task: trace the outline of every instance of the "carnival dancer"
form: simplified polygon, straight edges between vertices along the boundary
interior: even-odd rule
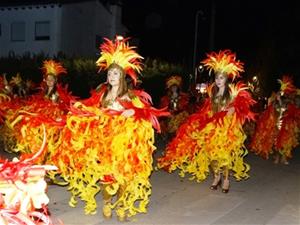
[[[215,191],[222,181],[221,177],[223,176],[222,192],[226,194],[229,190],[229,176],[231,171],[237,180],[248,178],[248,173],[250,166],[243,161],[247,151],[244,146],[244,141],[247,137],[241,128],[246,119],[253,119],[254,115],[250,110],[251,105],[255,103],[244,84],[240,82],[235,84],[231,82],[243,72],[243,63],[236,59],[236,55],[229,50],[209,53],[206,59],[201,61],[211,74],[212,70],[215,74],[215,82],[210,86],[208,91],[209,97],[203,104],[199,111],[191,115],[179,129],[175,137],[167,146],[164,156],[158,159],[158,168],[162,168],[169,172],[171,172],[178,168],[180,170],[179,175],[183,177],[188,173],[192,175],[191,179],[196,179],[197,182],[204,180],[208,175],[211,167],[214,175],[214,179],[210,188]]]
[[[6,112],[6,110],[10,107],[7,107],[7,106],[11,100],[12,94],[12,89],[10,85],[8,83],[6,78],[6,74],[2,74],[4,75],[0,75],[0,106],[1,104],[0,113],[0,127],[3,125]]]
[[[67,72],[66,70],[62,65],[62,64],[53,60],[45,60],[43,63],[42,72],[43,70],[43,77],[44,77],[43,81],[45,82],[46,86],[44,91],[45,97],[56,103],[59,102],[58,83],[58,79],[59,75],[68,73]]]
[[[288,159],[292,157],[292,151],[299,143],[298,137],[299,133],[299,120],[300,112],[292,99],[296,97],[297,89],[294,85],[292,79],[288,75],[284,75],[282,78],[278,80],[280,84],[280,89],[277,93],[273,93],[269,99],[269,103],[267,108],[258,119],[254,135],[252,137],[250,145],[250,149],[258,155],[268,160],[270,154],[274,153],[274,163],[289,164]]]
[[[0,81],[1,93],[3,93],[9,96],[12,96],[13,90],[12,86],[11,86],[6,77],[6,76],[5,72],[3,75],[1,75]]]
[[[9,81],[7,80],[6,75],[7,74],[4,74],[0,76],[0,128],[0,139],[4,148],[4,150],[6,150],[10,149],[10,146],[14,145],[15,142],[9,137],[11,132],[9,131],[5,125],[5,120],[6,116],[10,113],[12,113],[23,104],[23,99],[19,97],[15,91],[17,91],[20,84],[22,80],[19,74],[18,74]]]
[[[10,148],[10,151],[16,152],[17,151],[23,154],[34,154],[31,147],[41,144],[42,138],[42,125],[46,125],[47,141],[46,149],[43,154],[39,156],[39,163],[52,163],[51,158],[52,155],[60,144],[60,131],[64,125],[64,121],[63,119],[68,111],[68,109],[70,102],[73,97],[68,94],[66,90],[58,86],[56,82],[59,75],[66,73],[65,69],[60,63],[53,60],[44,60],[42,69],[45,82],[42,85],[46,86],[45,90],[35,95],[33,95],[27,98],[23,105],[13,111],[13,112],[6,115],[6,124],[10,131],[8,135],[15,139],[16,144]]]
[[[7,114],[14,111],[17,107],[18,109],[22,103],[21,99],[14,96],[12,82],[8,82],[7,77],[6,79],[6,74],[4,74],[0,76],[0,142],[3,147],[4,150],[6,151],[15,143],[13,139],[9,137],[11,133],[10,131],[5,124],[5,119]]]
[[[15,99],[16,97],[23,98],[27,97],[28,93],[28,92],[25,81],[24,82],[20,74],[21,73],[17,73],[16,75],[12,77],[10,83],[13,88],[13,92]]]
[[[152,154],[155,149],[154,142],[154,131],[152,126],[159,130],[157,116],[168,115],[164,110],[157,110],[151,106],[151,97],[146,93],[140,90],[128,90],[125,75],[130,76],[136,82],[138,73],[142,71],[141,56],[128,43],[128,39],[117,36],[115,40],[104,39],[104,43],[100,47],[101,55],[96,64],[100,70],[107,70],[107,81],[99,87],[99,92],[93,92],[90,98],[80,102],[75,102],[72,106],[66,120],[66,126],[63,131],[63,141],[55,157],[55,165],[59,165],[61,176],[68,183],[72,196],[69,204],[75,208],[77,197],[86,202],[85,210],[86,214],[96,214],[97,204],[95,198],[96,194],[101,191],[103,195],[103,206],[102,210],[104,218],[110,218],[115,208],[118,219],[122,221],[138,213],[146,213],[151,193],[151,185],[149,179],[152,169]]]
[[[189,97],[187,93],[185,93],[181,90],[182,86],[182,80],[181,76],[177,75],[173,75],[166,80],[167,95],[166,95],[161,98],[160,106],[161,108],[168,107],[170,114],[171,112],[171,116],[160,121],[161,124],[162,134],[166,136],[173,136],[179,127],[189,115],[188,111],[189,103]]]

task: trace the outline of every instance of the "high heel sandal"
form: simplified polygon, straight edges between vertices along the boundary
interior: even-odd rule
[[[222,193],[228,193],[229,191],[229,180],[224,180],[223,182],[222,189]]]
[[[273,163],[274,161],[274,164],[279,164],[280,158],[281,157],[277,154],[278,155],[275,155],[274,159]]]
[[[110,204],[111,203],[106,202],[108,203],[104,203],[102,211],[103,213],[104,218],[106,219],[110,219],[112,216],[112,210]]]
[[[103,216],[105,219],[110,219],[112,216],[112,200],[111,196],[109,196],[107,192],[104,192],[103,206],[102,210]]]
[[[221,186],[221,175],[220,174],[216,176],[215,175],[214,180],[211,186],[210,187],[211,190],[217,190],[217,187],[220,186]]]
[[[288,163],[287,158],[286,156],[282,156],[280,162],[285,165],[289,165],[289,161]]]
[[[126,220],[126,215],[124,209],[121,208],[123,207],[119,207],[116,211],[117,216],[118,220],[118,221],[123,222]]]

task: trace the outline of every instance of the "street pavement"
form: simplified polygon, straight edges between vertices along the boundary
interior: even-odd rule
[[[237,182],[232,178],[229,193],[225,194],[219,189],[215,191],[210,190],[209,187],[212,180],[211,175],[205,182],[197,183],[186,178],[180,178],[177,172],[170,174],[163,171],[154,171],[151,177],[152,193],[147,213],[138,215],[125,222],[119,222],[114,214],[112,218],[108,220],[104,219],[101,211],[102,205],[101,194],[97,194],[98,212],[96,215],[84,215],[84,203],[79,200],[78,204],[76,208],[71,208],[68,204],[70,195],[66,187],[62,187],[55,185],[48,185],[48,195],[50,199],[49,208],[53,221],[58,225],[60,220],[66,225],[91,225],[114,224],[139,225],[186,225],[207,224],[211,225],[224,224],[250,225],[259,224],[264,224],[268,225],[275,224],[300,224],[300,147],[294,151],[294,156],[290,161],[290,165],[274,164],[271,159],[265,160],[257,156],[250,152],[244,160],[251,165],[250,178],[244,181]],[[163,151],[163,144],[159,145],[155,157],[159,156]]]

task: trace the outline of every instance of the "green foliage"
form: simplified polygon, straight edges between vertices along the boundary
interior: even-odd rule
[[[60,61],[66,69],[68,73],[67,75],[63,75],[59,78],[63,85],[67,84],[69,86],[69,90],[75,95],[84,98],[89,96],[89,92],[97,87],[98,85],[106,80],[106,71],[99,72],[95,63],[97,59],[85,58],[68,58],[61,53],[52,59]],[[144,63],[144,67],[141,75],[139,78],[143,82],[142,86],[149,94],[154,96],[154,99],[159,98],[161,94],[164,94],[165,88],[165,81],[168,76],[176,74],[180,75],[184,77],[187,73],[182,65],[178,65],[155,59],[151,59],[147,58]],[[43,77],[41,70],[42,65],[44,60],[51,59],[43,53],[35,54],[27,53],[19,57],[11,53],[9,57],[4,58],[0,58],[0,74],[6,73],[9,80],[18,73],[20,73],[23,80],[29,79],[36,83],[40,83],[42,81]]]
[[[60,79],[64,85],[67,84],[69,85],[69,90],[73,92],[73,94],[83,97],[87,97],[91,89],[96,87],[104,79],[101,79],[101,75],[97,73],[97,68],[95,64],[95,59],[73,58],[67,58],[61,53],[56,56],[53,59],[61,62],[66,69],[68,73],[67,75],[62,75]],[[7,79],[9,80],[18,73],[20,73],[23,80],[31,80],[36,83],[40,83],[42,81],[43,77],[41,70],[42,65],[44,60],[51,59],[43,53],[38,54],[34,54],[26,53],[21,56],[17,56],[12,53],[8,57],[4,57],[0,58],[0,74],[7,73]]]
[[[147,58],[144,63],[144,67],[141,78],[142,82],[142,88],[152,96],[153,101],[156,106],[159,102],[161,97],[162,96],[166,94],[165,83],[167,78],[172,75],[180,75],[183,79],[183,87],[187,87],[189,81],[187,69],[182,65],[169,63],[165,61],[154,59]]]
[[[149,78],[157,76],[161,76],[166,77],[175,74],[181,74],[185,73],[185,68],[181,65],[168,63],[168,62],[155,59],[153,59],[147,58],[145,61],[143,70],[142,75],[143,78]]]

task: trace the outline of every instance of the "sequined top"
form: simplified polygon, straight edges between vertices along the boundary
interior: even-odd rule
[[[170,98],[170,101],[169,108],[174,111],[178,110],[179,96],[172,98]]]
[[[113,100],[113,99],[106,100],[107,104],[106,102],[106,106],[105,108],[111,109],[113,110],[120,111],[124,110],[124,108],[120,103],[118,100],[118,99],[121,100],[130,101],[130,99],[128,95],[127,94],[121,97],[122,98],[117,98]]]
[[[59,95],[58,92],[55,92],[49,95],[49,94],[44,95],[46,96],[45,97],[55,103],[57,103],[59,99]]]
[[[225,110],[227,106],[229,101],[225,101],[227,100],[225,99],[222,100],[222,96],[218,95],[220,96],[215,96],[215,98],[213,100],[213,111],[215,112],[219,112]]]
[[[275,109],[278,114],[276,125],[277,129],[280,130],[282,126],[282,122],[284,113],[285,112],[287,108],[285,106],[281,105],[275,105]]]
[[[120,101],[114,100],[110,100],[107,105],[106,108],[118,111],[120,111],[124,110],[124,107],[118,102]]]

